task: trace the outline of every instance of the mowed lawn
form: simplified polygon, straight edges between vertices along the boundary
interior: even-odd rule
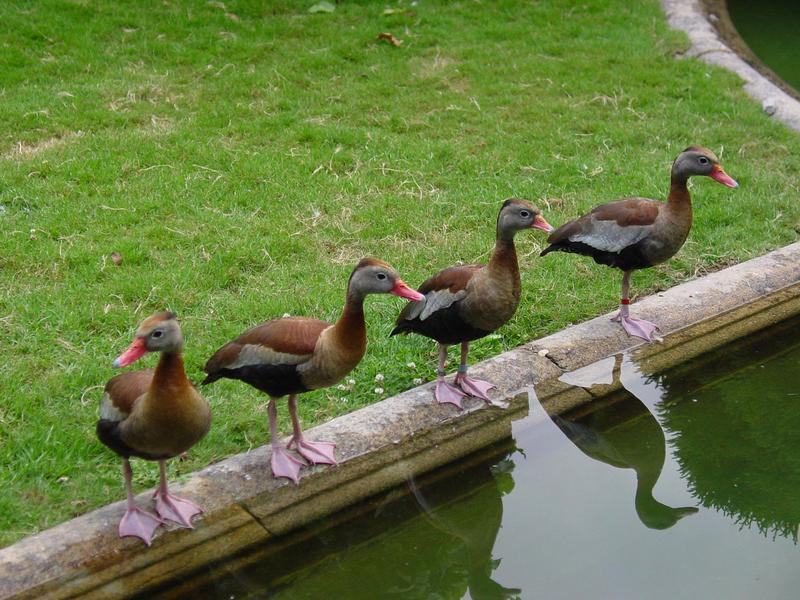
[[[632,195],[665,198],[672,159],[690,143],[710,146],[742,187],[732,191],[708,179],[694,180],[695,225],[683,250],[666,265],[633,276],[634,292],[645,294],[794,241],[800,230],[800,138],[769,119],[744,93],[736,76],[681,57],[688,45],[684,36],[669,30],[656,0],[341,2],[332,13],[308,13],[309,2],[205,1],[114,2],[107,0],[21,2],[0,3],[0,228],[0,546],[124,496],[118,458],[97,441],[93,431],[103,384],[115,373],[110,362],[128,345],[139,320],[166,307],[181,317],[188,375],[198,382],[202,365],[216,348],[251,325],[286,313],[335,320],[341,308],[348,276],[357,260],[369,254],[390,261],[413,286],[442,266],[486,260],[493,243],[495,216],[503,198],[530,198],[556,226],[601,202]],[[518,239],[524,290],[519,312],[499,333],[472,345],[474,362],[613,308],[618,302],[619,275],[584,258],[559,254],[538,259],[545,235],[526,231]],[[387,338],[403,300],[375,295],[366,301],[370,347],[351,384],[302,396],[300,417],[309,426],[434,378],[434,343],[421,337]],[[204,391],[215,413],[212,431],[182,460],[171,461],[170,473],[177,476],[268,441],[265,397],[242,383],[222,381]],[[139,491],[158,482],[156,466],[135,460],[135,482]],[[384,31],[403,42],[398,46],[375,38]],[[282,431],[290,430],[285,405],[281,405]]]

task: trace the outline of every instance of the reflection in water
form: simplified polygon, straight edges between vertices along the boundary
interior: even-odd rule
[[[764,535],[780,535],[797,542],[800,516],[800,393],[798,386],[800,367],[800,347],[797,343],[800,321],[793,326],[771,331],[768,336],[755,336],[745,343],[695,362],[691,371],[684,366],[658,376],[658,384],[667,391],[669,400],[660,407],[659,415],[668,433],[681,474],[688,481],[690,489],[703,505],[720,511],[744,526],[754,526]],[[719,378],[720,369],[731,370],[731,364],[737,367],[725,377]]]
[[[500,559],[494,560],[492,553],[502,521],[503,512],[502,495],[511,492],[514,486],[512,474],[514,464],[508,455],[493,465],[482,465],[478,476],[485,480],[477,492],[482,498],[472,500],[480,502],[481,510],[478,516],[474,512],[474,507],[469,503],[462,502],[449,506],[436,500],[437,493],[446,492],[434,488],[423,491],[418,488],[413,477],[407,481],[407,485],[422,512],[431,526],[457,541],[463,550],[458,559],[466,567],[468,592],[473,600],[503,600],[518,597],[522,589],[505,587],[492,579],[491,574],[500,564]]]
[[[308,535],[289,550],[268,544],[242,562],[219,566],[207,581],[189,580],[179,589],[150,592],[141,598],[237,598],[280,600],[315,598],[354,600],[384,598],[412,600],[471,598],[475,600],[508,600],[521,597],[521,589],[503,586],[494,572],[502,562],[492,554],[503,519],[503,496],[513,491],[514,441],[508,438],[461,463],[407,481],[407,494],[397,490],[365,503],[361,511],[337,525]]]
[[[675,508],[665,505],[654,498],[653,491],[664,466],[666,454],[666,441],[662,428],[646,404],[631,392],[619,399],[612,410],[594,410],[588,414],[569,416],[550,415],[551,419],[566,436],[586,455],[595,460],[623,469],[632,469],[636,472],[637,486],[635,497],[635,507],[638,517],[644,525],[652,529],[668,529],[683,517],[698,512],[696,507],[683,507]],[[646,398],[649,405],[661,398],[661,391],[653,381],[641,377],[632,362],[622,355],[617,355],[563,376],[562,381],[583,387],[621,382],[624,387],[638,388],[639,395]]]

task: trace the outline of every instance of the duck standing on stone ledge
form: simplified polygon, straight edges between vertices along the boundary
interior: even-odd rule
[[[148,352],[161,352],[157,368],[121,373],[107,382],[100,406],[100,418],[95,428],[100,441],[122,457],[127,497],[127,509],[118,527],[120,537],[135,536],[150,544],[156,528],[168,519],[190,529],[192,516],[203,512],[194,502],[171,495],[168,490],[165,461],[184,452],[202,439],[209,430],[211,419],[209,406],[185,375],[182,358],[183,337],[175,314],[160,311],[141,323],[129,348],[113,362],[115,367],[123,367],[133,363]],[[129,460],[131,456],[158,461],[160,469],[160,484],[155,494],[157,516],[135,507],[132,487],[132,472]]]
[[[727,175],[713,152],[703,147],[693,146],[683,151],[674,161],[671,172],[671,187],[666,203],[644,198],[629,198],[600,205],[587,214],[560,227],[548,237],[549,246],[541,252],[541,257],[553,251],[576,253],[592,257],[598,263],[623,270],[621,307],[619,312],[612,320],[620,322],[627,333],[651,341],[657,327],[654,323],[629,316],[629,279],[632,271],[657,265],[672,257],[683,246],[692,225],[692,208],[687,182],[690,176],[706,175],[731,188],[738,188],[737,182]]]
[[[521,292],[521,282],[514,240],[515,234],[523,229],[535,228],[549,232],[553,229],[533,205],[522,199],[508,199],[503,204],[497,218],[495,246],[489,263],[448,267],[429,278],[418,289],[425,299],[407,305],[399,315],[391,336],[403,333],[417,333],[435,340],[439,345],[439,357],[435,398],[439,403],[450,403],[462,409],[461,398],[467,395],[474,396],[491,403],[487,393],[495,384],[470,378],[467,374],[467,358],[470,342],[490,334],[504,324],[514,315],[519,303]],[[461,362],[453,385],[446,383],[444,379],[448,345],[461,343]]]
[[[364,356],[367,342],[363,306],[366,295],[374,293],[390,293],[413,301],[423,297],[407,286],[391,266],[375,258],[365,258],[360,261],[351,274],[347,289],[346,302],[341,316],[335,324],[304,317],[286,317],[268,321],[249,330],[219,349],[206,363],[205,371],[208,375],[202,385],[224,378],[241,380],[271,396],[268,408],[272,451],[271,465],[274,477],[285,477],[298,484],[300,468],[306,464],[292,456],[280,442],[277,424],[277,399],[288,394],[288,403],[294,434],[287,446],[295,445],[298,453],[312,464],[335,464],[334,444],[327,442],[311,442],[304,439],[296,410],[296,398],[299,393],[334,385],[352,370]]]

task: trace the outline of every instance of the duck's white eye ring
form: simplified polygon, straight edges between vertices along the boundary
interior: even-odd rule
[[[702,156],[698,158],[700,165],[707,165],[709,162],[708,158]]]
[[[524,218],[528,218],[530,216],[530,212],[526,210],[522,210],[520,213],[520,216]]]

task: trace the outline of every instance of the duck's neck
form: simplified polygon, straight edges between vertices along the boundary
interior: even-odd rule
[[[668,196],[667,211],[672,215],[674,220],[681,222],[687,229],[691,227],[692,219],[692,210],[691,199],[687,184],[688,177],[678,173],[673,173],[671,179],[670,191]]]
[[[333,335],[336,343],[344,353],[362,356],[366,347],[366,328],[363,309],[364,296],[349,291],[341,316],[334,325]]]
[[[650,481],[649,478],[645,481],[639,479],[636,492],[635,501],[635,507],[637,514],[644,525],[649,528],[662,530],[670,527],[675,524],[683,514],[680,509],[673,508],[660,502],[654,498],[653,493],[655,481]]]
[[[150,387],[150,397],[157,397],[160,405],[164,403],[179,403],[185,396],[180,393],[183,389],[191,387],[185,373],[181,350],[171,351],[163,351],[158,362]]]
[[[496,242],[493,252],[488,265],[488,269],[491,277],[506,278],[511,277],[516,288],[520,286],[520,281],[518,261],[514,241],[514,233],[505,233],[498,231]]]

